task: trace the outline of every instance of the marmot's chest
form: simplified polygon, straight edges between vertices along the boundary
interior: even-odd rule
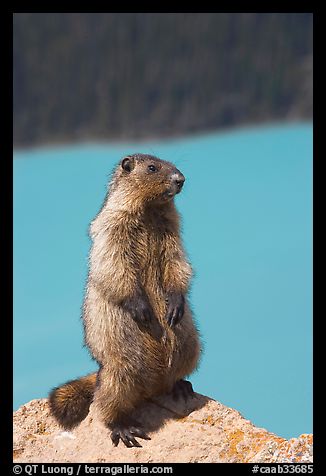
[[[139,267],[140,272],[153,278],[158,277],[161,271],[164,264],[165,252],[164,235],[159,233],[155,230],[148,229],[141,235],[141,239],[137,243],[137,250],[135,250],[137,254],[137,259]]]
[[[138,229],[138,232],[135,237],[135,252],[138,259],[140,270],[151,270],[158,269],[163,265],[167,249],[167,237],[175,233],[173,225],[167,221],[159,220],[149,220]]]

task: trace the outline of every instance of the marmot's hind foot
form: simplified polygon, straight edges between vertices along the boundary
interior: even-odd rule
[[[142,447],[142,445],[137,441],[135,437],[136,437],[148,440],[152,439],[141,429],[141,425],[137,422],[133,420],[129,420],[129,424],[125,421],[122,423],[117,423],[113,428],[111,434],[111,439],[115,447],[119,444],[120,439],[122,440],[126,447],[130,448],[131,447]]]
[[[184,380],[180,380],[175,383],[173,388],[172,391],[172,396],[174,400],[178,400],[181,396],[186,400],[189,398],[193,398],[195,395],[191,382]]]

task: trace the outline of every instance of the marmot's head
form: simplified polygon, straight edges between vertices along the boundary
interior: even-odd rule
[[[114,179],[111,187],[115,189],[123,190],[130,200],[148,202],[163,203],[172,200],[174,196],[180,192],[184,183],[185,179],[184,175],[171,163],[160,159],[152,155],[140,154],[133,154],[125,157],[121,160],[114,174]]]

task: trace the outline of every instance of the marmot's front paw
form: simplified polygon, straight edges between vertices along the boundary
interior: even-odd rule
[[[147,297],[144,293],[139,293],[129,298],[125,299],[123,303],[122,302],[122,307],[129,312],[132,318],[140,325],[149,329],[151,321],[154,319],[154,313],[151,305]]]
[[[184,314],[185,300],[184,296],[180,293],[176,293],[172,292],[167,295],[166,299],[167,307],[166,318],[169,325],[171,327],[175,326],[180,321]]]

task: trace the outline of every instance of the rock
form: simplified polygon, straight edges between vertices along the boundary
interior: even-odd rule
[[[145,404],[134,412],[134,417],[143,423],[144,429],[151,435],[151,440],[139,440],[143,448],[127,448],[120,442],[118,448],[112,445],[109,432],[98,419],[91,405],[89,416],[72,432],[63,431],[50,414],[47,399],[33,400],[19,408],[14,414],[14,462],[49,463],[81,462],[96,463],[114,462],[137,463],[220,462],[312,462],[313,435],[303,434],[297,438],[287,440],[254,425],[249,421],[243,418],[239,412],[203,395],[195,394],[194,398],[185,403],[181,401],[176,402],[169,396],[163,396]]]

